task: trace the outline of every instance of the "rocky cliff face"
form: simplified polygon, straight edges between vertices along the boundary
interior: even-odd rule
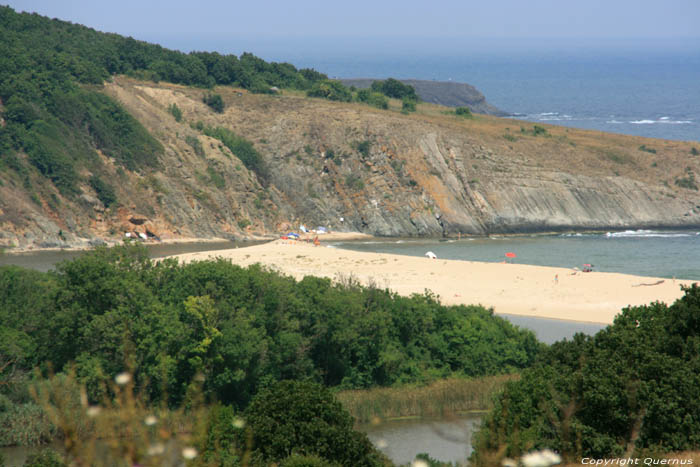
[[[465,120],[428,105],[410,116],[357,104],[340,104],[292,95],[258,96],[223,88],[218,90],[227,105],[223,114],[213,113],[202,101],[203,90],[162,84],[140,83],[122,77],[105,86],[105,92],[117,98],[165,147],[161,171],[133,173],[104,158],[120,205],[106,209],[89,186],[82,186],[82,195],[76,200],[37,198],[10,179],[0,186],[0,242],[7,246],[73,246],[106,239],[117,240],[127,231],[166,238],[236,238],[270,235],[303,224],[387,236],[427,236],[652,227],[700,227],[700,193],[674,184],[678,180],[691,180],[700,170],[700,157],[691,156],[691,144],[553,127],[534,127],[529,123],[483,116]],[[267,163],[272,176],[264,184],[221,143],[197,130],[197,121],[206,126],[223,126],[252,141]],[[183,120],[177,123],[167,109],[173,103],[182,109]]]

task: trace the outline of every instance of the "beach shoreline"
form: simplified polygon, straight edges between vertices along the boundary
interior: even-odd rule
[[[309,242],[279,239],[274,241],[250,247],[175,255],[179,260],[185,262],[215,258],[224,258],[244,267],[258,263],[299,280],[308,275],[326,277],[335,280],[351,278],[365,285],[371,284],[388,289],[401,295],[421,294],[428,291],[440,297],[440,301],[446,305],[481,305],[493,309],[495,313],[588,323],[611,324],[616,316],[624,307],[648,304],[658,300],[670,304],[683,295],[681,285],[688,286],[697,281],[667,279],[614,273],[596,272],[584,273],[573,269],[516,264],[434,259],[422,257],[360,252],[325,246],[315,246]],[[336,241],[330,233],[318,237],[325,241]]]

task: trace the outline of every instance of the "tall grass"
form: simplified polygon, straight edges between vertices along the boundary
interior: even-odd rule
[[[493,394],[502,389],[507,382],[516,380],[519,375],[499,375],[470,379],[448,379],[435,382],[427,386],[421,387],[379,388],[363,390],[348,390],[337,393],[337,398],[359,423],[365,423],[378,419],[383,419],[412,416],[429,417],[443,417],[471,411],[484,411],[490,408]]]

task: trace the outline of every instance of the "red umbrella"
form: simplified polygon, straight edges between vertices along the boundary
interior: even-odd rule
[[[505,256],[509,258],[515,258],[516,256],[516,254],[512,252],[509,252],[505,253]]]

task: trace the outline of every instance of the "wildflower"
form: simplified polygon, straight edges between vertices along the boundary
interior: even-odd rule
[[[195,458],[198,454],[197,450],[193,447],[184,447],[182,451],[182,456],[186,459],[190,460]]]
[[[429,464],[423,460],[419,459],[415,459],[411,464],[411,467],[429,467]]]
[[[149,415],[144,419],[144,423],[148,426],[152,426],[156,424],[157,422],[157,418],[153,415]]]
[[[245,426],[245,422],[242,418],[238,417],[237,417],[233,420],[232,424],[234,428],[241,429]]]
[[[165,445],[162,443],[156,443],[151,445],[150,445],[147,450],[147,455],[151,456],[164,454],[165,450]]]
[[[101,408],[98,406],[89,406],[87,410],[87,414],[88,416],[93,418],[100,414]]]
[[[115,381],[118,385],[123,386],[127,384],[131,381],[131,375],[127,372],[123,372],[116,375],[115,380]]]
[[[541,451],[535,451],[527,454],[520,459],[525,467],[549,467],[553,465],[557,464],[561,462],[561,458],[559,455],[548,449]]]
[[[384,439],[379,439],[376,444],[377,448],[382,449],[386,448],[388,446],[388,442]]]

